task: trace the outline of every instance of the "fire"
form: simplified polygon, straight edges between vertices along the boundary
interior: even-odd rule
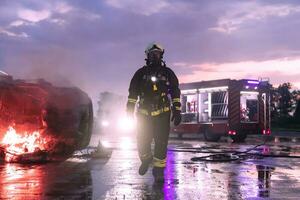
[[[4,136],[1,143],[5,149],[6,153],[5,159],[8,163],[9,162],[13,159],[14,156],[20,155],[26,153],[32,153],[41,150],[45,150],[46,140],[41,137],[39,132],[35,131],[31,133],[26,132],[19,134],[13,127],[9,127],[8,130]]]

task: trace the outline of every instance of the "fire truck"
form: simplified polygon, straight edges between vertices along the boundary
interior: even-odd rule
[[[271,133],[270,117],[271,85],[269,84],[269,80],[249,80],[243,79],[239,80],[227,79],[223,79],[219,80],[215,80],[187,83],[180,84],[182,109],[182,123],[178,126],[171,129],[181,137],[184,133],[203,133],[206,141],[217,141],[223,136],[230,136],[234,142],[243,142],[249,134],[257,134],[270,135]]]

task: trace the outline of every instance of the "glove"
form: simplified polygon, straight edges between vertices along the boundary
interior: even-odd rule
[[[173,110],[172,114],[171,121],[174,121],[174,125],[177,126],[181,123],[181,114],[179,110]]]

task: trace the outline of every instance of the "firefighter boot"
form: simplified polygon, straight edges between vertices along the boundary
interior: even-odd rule
[[[164,183],[164,167],[153,167],[152,173],[154,178],[155,183]]]
[[[146,159],[142,159],[142,162],[139,168],[139,175],[145,175],[148,170],[149,166],[152,162],[152,157],[153,156],[149,157]]]

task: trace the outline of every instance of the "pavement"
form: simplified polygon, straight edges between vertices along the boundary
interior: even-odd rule
[[[150,169],[145,176],[138,175],[139,162],[134,137],[125,137],[119,138],[113,136],[110,142],[110,152],[107,157],[97,158],[70,158],[62,162],[30,165],[12,164],[0,164],[0,199],[14,199],[19,200],[28,199],[32,200],[37,199],[128,199],[205,199],[281,199],[299,199],[300,193],[300,141],[291,137],[271,137],[267,143],[263,144],[265,138],[252,136],[248,138],[245,143],[235,144],[224,137],[219,143],[206,142],[199,138],[184,138],[180,140],[175,138],[170,138],[168,149],[167,166],[165,170],[165,184],[155,184]],[[251,155],[240,155],[240,159],[231,162],[191,161],[191,158],[226,152],[242,152],[256,146],[256,148],[250,151]],[[92,144],[96,145],[100,137],[99,135],[93,135]],[[266,156],[257,156],[261,154]]]
[[[273,131],[272,134],[273,137],[283,137],[290,138],[288,137],[296,138],[300,138],[300,132],[298,131]]]

